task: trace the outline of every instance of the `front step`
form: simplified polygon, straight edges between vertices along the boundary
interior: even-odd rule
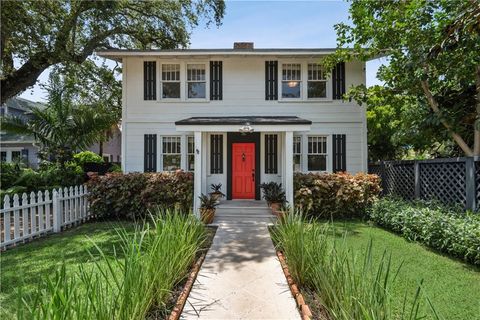
[[[215,216],[219,218],[228,218],[240,220],[243,219],[248,219],[267,218],[275,218],[275,216],[270,214],[260,215],[238,215],[240,214],[234,215],[230,215],[220,214],[216,213]]]
[[[264,214],[271,213],[271,209],[267,208],[232,208],[218,207],[216,211],[219,212],[229,214],[254,214],[252,215],[259,214]]]
[[[215,217],[215,218],[213,222],[214,225],[225,225],[246,226],[261,226],[270,225],[275,223],[275,219],[273,218],[266,218],[244,219],[228,219]]]

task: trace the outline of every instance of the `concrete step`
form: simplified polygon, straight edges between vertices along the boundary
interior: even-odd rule
[[[226,208],[218,207],[215,211],[220,213],[239,214],[262,214],[271,213],[271,209],[269,208]]]
[[[246,215],[255,216],[271,215],[273,211],[269,210],[259,210],[255,211],[251,210],[228,210],[219,209],[215,210],[216,215],[217,214],[222,214],[233,215],[242,216]]]
[[[221,214],[215,213],[215,216],[221,218],[228,218],[241,220],[244,219],[248,219],[267,218],[275,218],[275,216],[271,214],[254,214],[256,215],[248,214]]]
[[[265,226],[270,225],[275,223],[275,219],[269,218],[265,218],[257,219],[259,218],[251,219],[239,220],[235,220],[220,218],[215,218],[215,219],[212,224],[214,225],[233,226],[244,226],[248,227],[257,226]]]

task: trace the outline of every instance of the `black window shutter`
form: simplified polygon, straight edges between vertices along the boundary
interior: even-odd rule
[[[157,170],[156,164],[157,162],[157,135],[155,134],[145,134],[144,137],[144,172],[156,172]]]
[[[277,174],[278,172],[278,136],[275,134],[266,134],[265,137],[265,173],[268,174]]]
[[[278,100],[278,61],[266,61],[265,64],[265,100]]]
[[[154,61],[144,61],[144,100],[156,100],[156,62]]]
[[[223,174],[223,135],[219,134],[213,134],[215,135],[211,135],[210,154],[210,162],[211,160],[210,169],[210,173],[213,174]]]
[[[28,149],[22,149],[21,151],[22,159],[26,162],[28,163],[28,159],[29,151]]]
[[[210,61],[210,100],[222,100],[223,98],[223,65],[222,61]]]
[[[344,62],[340,62],[333,68],[332,73],[332,87],[333,99],[337,100],[341,100],[346,92],[345,87],[345,64]]]
[[[335,134],[332,136],[333,150],[333,172],[339,172],[346,171],[346,135],[344,134]]]

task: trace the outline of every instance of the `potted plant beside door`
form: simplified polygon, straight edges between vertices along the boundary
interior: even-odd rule
[[[212,197],[208,195],[203,194],[199,197],[200,201],[200,207],[201,221],[205,223],[205,224],[209,224],[213,222],[217,205],[218,205],[218,201]]]
[[[214,199],[218,201],[219,200],[226,195],[221,192],[221,190],[222,184],[220,183],[218,184],[211,184],[211,188],[212,192],[211,191],[210,196]]]
[[[285,205],[286,201],[286,196],[281,184],[274,182],[270,182],[268,183],[262,183],[260,186],[263,191],[263,197],[272,210],[272,213],[276,215],[280,215],[280,209]]]

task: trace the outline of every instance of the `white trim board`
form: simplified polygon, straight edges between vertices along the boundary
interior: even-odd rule
[[[236,125],[176,125],[176,131],[187,132],[196,132],[194,131],[203,132],[238,132],[241,125],[236,124]],[[251,125],[255,132],[287,132],[296,131],[294,132],[311,131],[311,125],[304,124],[300,125],[290,125]]]

